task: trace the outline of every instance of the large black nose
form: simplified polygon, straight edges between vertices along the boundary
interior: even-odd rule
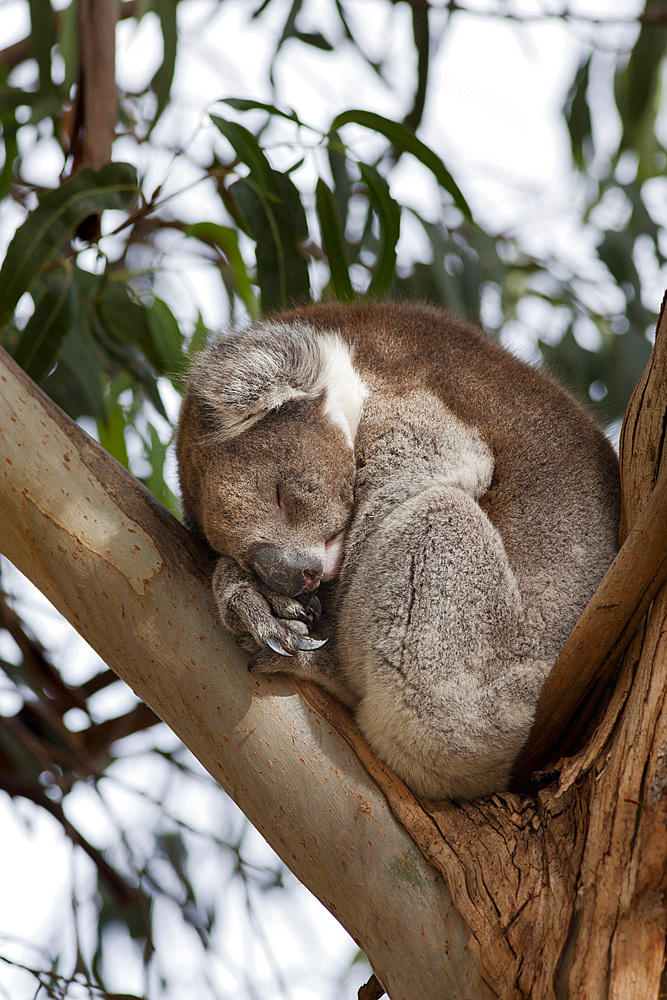
[[[293,552],[273,545],[261,545],[255,552],[251,562],[252,568],[268,587],[277,592],[289,596],[295,596],[303,592],[310,592],[319,585],[323,571],[322,561],[304,552]]]

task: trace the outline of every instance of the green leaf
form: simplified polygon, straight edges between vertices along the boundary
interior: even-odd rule
[[[413,5],[411,12],[414,44],[417,54],[417,85],[412,108],[405,117],[403,123],[411,132],[415,133],[422,119],[426,102],[431,45],[429,9],[426,5],[422,8]]]
[[[150,474],[142,478],[143,483],[164,506],[176,517],[180,517],[180,506],[177,498],[166,483],[164,476],[164,466],[169,445],[163,443],[153,425],[149,425],[150,443],[144,442],[145,454],[151,470]]]
[[[29,7],[31,27],[30,32],[30,42],[31,50],[38,64],[39,73],[40,89],[44,89],[51,86],[51,48],[55,41],[55,31],[54,14],[49,0],[29,0]]]
[[[79,318],[63,343],[55,370],[49,374],[41,385],[52,399],[74,419],[84,416],[91,416],[97,420],[105,420],[107,416],[105,389],[108,378],[107,370],[108,362],[104,353],[92,336],[86,316]]]
[[[262,297],[262,309],[264,313],[310,300],[310,285],[307,260],[301,247],[308,234],[307,222],[298,190],[287,175],[272,171],[271,186],[275,194],[271,198],[251,179],[238,181],[230,187],[230,193],[236,201],[243,217],[246,230],[256,243],[257,278]]]
[[[153,121],[153,125],[157,122],[169,100],[176,62],[177,46],[177,0],[151,0],[150,7],[156,14],[159,20],[163,39],[163,59],[162,63],[154,75],[150,85],[157,98],[157,108]]]
[[[332,284],[337,298],[342,301],[354,299],[354,292],[350,278],[346,256],[344,238],[335,200],[333,194],[321,177],[317,182],[316,193],[316,209],[319,221],[323,245],[328,261]]]
[[[46,376],[55,363],[62,343],[72,327],[77,303],[76,289],[72,279],[72,267],[68,264],[49,274],[48,279],[43,282],[44,288],[42,293],[35,303],[35,311],[22,332],[13,354],[16,361],[38,384]]]
[[[156,298],[147,314],[148,326],[153,344],[158,357],[158,370],[169,378],[172,383],[180,384],[186,361],[183,349],[183,334],[173,314],[165,302]]]
[[[366,164],[359,164],[362,178],[368,189],[371,201],[377,213],[380,224],[380,249],[377,268],[369,286],[368,295],[382,299],[390,289],[395,273],[396,255],[396,247],[400,233],[400,207],[391,196],[387,182],[374,168]]]
[[[333,51],[334,47],[325,37],[321,32],[304,32],[295,30],[292,36],[303,43],[324,51]]]
[[[298,117],[294,109],[283,110],[274,105],[262,102],[240,98],[227,98],[221,99],[221,103],[227,104],[234,109],[240,111],[259,110],[264,111],[273,116],[279,116],[291,121],[302,127],[308,127]]]
[[[353,192],[352,185],[347,166],[346,150],[337,132],[330,132],[327,136],[327,153],[329,165],[333,181],[333,193],[342,227],[344,232],[347,220],[349,202]]]
[[[229,261],[233,271],[235,287],[249,314],[254,320],[259,316],[259,304],[256,296],[252,289],[250,278],[246,266],[239,249],[237,233],[233,228],[210,222],[201,222],[187,225],[184,230],[187,235],[218,246]]]
[[[265,191],[271,190],[271,176],[273,171],[258,142],[254,135],[243,126],[235,122],[228,121],[215,115],[211,115],[211,120],[221,133],[231,144],[240,160],[249,167],[256,183]]]
[[[643,24],[627,65],[617,74],[615,82],[616,99],[623,127],[620,150],[630,149],[638,152],[640,161],[639,176],[643,179],[654,174],[654,154],[657,145],[654,132],[656,116],[660,108],[660,91],[665,54],[667,50],[667,31],[651,24]],[[646,3],[647,10],[655,4]]]
[[[55,189],[42,196],[37,207],[17,231],[9,246],[0,273],[0,332],[11,317],[21,295],[30,288],[31,283],[44,268],[63,253],[63,248],[69,244],[78,225],[83,219],[107,209],[128,210],[137,194],[136,170],[130,164],[113,163],[96,172],[86,167]]]
[[[431,171],[442,188],[451,195],[455,204],[468,220],[472,219],[471,211],[460,189],[438,155],[421,141],[404,125],[390,120],[376,113],[362,110],[348,110],[335,117],[330,127],[329,133],[335,132],[347,124],[354,123],[383,135],[397,148],[414,156]]]
[[[130,468],[125,435],[126,422],[123,408],[116,398],[114,405],[110,407],[106,419],[97,421],[97,428],[99,441],[103,448],[126,468]]]
[[[583,170],[587,159],[586,155],[587,147],[591,157],[593,156],[591,115],[587,99],[591,58],[590,54],[580,64],[571,88],[566,98],[563,113],[568,127],[573,159],[579,170]]]

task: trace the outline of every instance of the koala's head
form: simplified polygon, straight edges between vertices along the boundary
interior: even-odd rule
[[[349,349],[336,335],[319,332],[303,324],[265,323],[231,339],[218,341],[201,354],[192,372],[180,419],[177,446],[183,503],[188,523],[202,534],[214,550],[231,556],[245,569],[255,573],[270,589],[290,596],[309,591],[336,575],[342,559],[344,536],[352,511],[355,470],[354,440],[364,395],[364,386],[352,365]]]

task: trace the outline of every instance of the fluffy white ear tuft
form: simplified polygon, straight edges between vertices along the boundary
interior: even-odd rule
[[[321,341],[321,350],[323,366],[322,373],[323,388],[325,393],[325,412],[343,431],[350,446],[354,448],[354,442],[362,411],[364,400],[367,394],[367,388],[353,365],[351,350],[336,333],[322,336]]]
[[[269,413],[291,400],[324,398],[326,412],[335,424],[341,428],[352,448],[359,421],[365,393],[364,384],[354,368],[350,349],[337,333],[318,330],[303,322],[266,321],[237,334],[216,340],[199,355],[193,367],[189,382],[190,390],[210,412],[212,428],[208,440],[227,441],[243,433]]]

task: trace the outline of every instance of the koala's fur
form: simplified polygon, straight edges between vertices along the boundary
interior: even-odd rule
[[[562,645],[615,554],[619,506],[617,460],[610,445],[581,406],[548,377],[513,358],[475,328],[427,305],[321,305],[288,313],[212,344],[195,363],[182,409],[177,446],[184,511],[188,525],[220,553],[212,584],[222,620],[234,633],[249,635],[259,652],[252,661],[255,671],[289,673],[315,680],[348,704],[371,747],[418,794],[428,798],[475,797],[505,787],[513,762],[528,734],[541,687]],[[330,640],[322,649],[308,632],[321,607],[314,591],[320,581],[324,616],[316,632]]]

